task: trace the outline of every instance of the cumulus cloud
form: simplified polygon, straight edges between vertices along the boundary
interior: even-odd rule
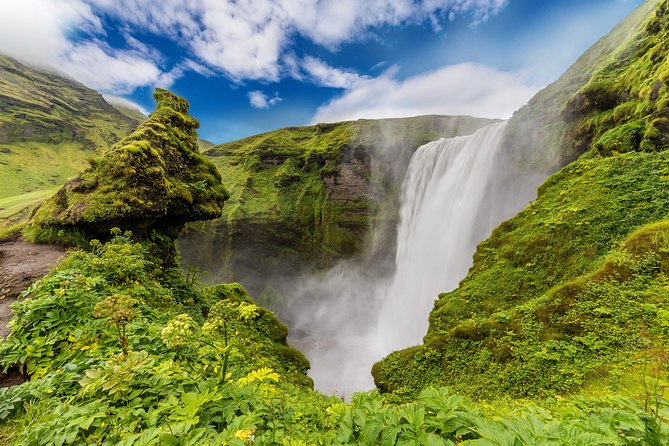
[[[528,85],[520,74],[499,71],[493,68],[471,63],[446,66],[440,69],[401,80],[397,79],[398,67],[392,67],[377,78],[361,80],[339,97],[320,107],[312,119],[312,123],[323,122],[332,122],[362,118],[377,118],[400,117],[427,114],[462,115],[496,118],[507,118],[530,99],[538,90],[537,86]]]
[[[173,80],[169,73],[163,73],[153,61],[144,58],[142,54],[132,50],[128,51],[114,49],[102,42],[87,42],[73,45],[57,57],[58,67],[76,79],[93,88],[105,91],[111,91],[121,94],[132,92],[136,87],[146,85],[161,85],[168,86],[172,84]]]
[[[507,4],[508,0],[169,0],[157,2],[142,0],[24,0],[20,1],[0,1],[0,52],[34,64],[56,68],[97,89],[118,94],[128,93],[141,86],[153,85],[168,86],[190,69],[206,76],[221,74],[240,82],[246,80],[277,81],[288,76],[300,80],[305,79],[327,87],[349,88],[363,78],[351,71],[329,66],[318,59],[294,54],[293,43],[298,36],[331,50],[343,43],[367,38],[379,27],[429,22],[435,30],[440,29],[440,23],[456,15],[468,16],[475,25],[497,13]],[[134,29],[170,39],[176,45],[191,53],[193,60],[184,60],[166,68],[160,51],[142,42],[133,33]],[[120,29],[126,40],[121,47],[112,47],[103,40],[109,23]]]
[[[251,106],[257,109],[266,109],[277,104],[283,100],[280,96],[276,92],[273,97],[269,97],[261,91],[255,90],[248,93],[249,102]]]
[[[253,80],[276,81],[287,75],[300,78],[295,69],[295,56],[291,50],[291,44],[298,35],[306,38],[319,45],[332,49],[345,42],[367,37],[373,29],[387,25],[398,25],[428,21],[437,29],[439,21],[457,15],[469,15],[473,23],[480,23],[506,6],[508,0],[268,0],[164,0],[160,2],[149,2],[141,0],[86,0],[95,8],[125,23],[159,35],[167,36],[188,49],[202,62],[211,68],[219,70],[234,80]],[[333,82],[332,76],[324,76],[325,82]]]

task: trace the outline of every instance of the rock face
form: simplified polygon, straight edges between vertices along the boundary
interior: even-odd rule
[[[189,226],[178,241],[185,262],[209,273],[206,279],[210,281],[241,281],[255,296],[288,277],[294,277],[310,269],[330,266],[337,260],[364,252],[369,253],[371,264],[388,257],[393,248],[401,183],[412,154],[418,146],[439,138],[468,134],[495,121],[466,117],[423,116],[413,118],[359,121],[282,129],[214,147],[205,152],[222,173],[231,193],[222,218],[208,223]]]
[[[557,82],[538,95],[510,121],[506,143],[518,143],[516,159],[507,160],[510,172],[522,174],[527,168],[521,161],[550,170],[566,165],[540,186],[537,199],[516,216],[501,224],[477,249],[472,267],[457,289],[440,295],[430,316],[430,325],[422,345],[392,353],[374,366],[373,373],[377,386],[385,391],[412,396],[429,385],[446,385],[456,391],[485,398],[511,397],[543,397],[576,392],[620,391],[638,396],[648,370],[656,370],[653,379],[666,380],[666,357],[669,347],[666,324],[669,307],[666,279],[669,266],[669,160],[667,118],[666,60],[669,55],[666,44],[668,1],[647,2],[592,48]]]
[[[228,196],[216,167],[199,153],[196,130],[200,123],[187,114],[189,103],[165,90],[157,89],[154,94],[157,103],[155,112],[131,134],[115,145],[101,157],[91,160],[90,167],[76,178],[67,182],[55,195],[43,203],[31,216],[28,232],[39,242],[41,234],[57,231],[78,231],[88,237],[107,238],[111,228],[117,227],[123,230],[131,230],[137,237],[156,229],[174,238],[186,222],[216,218],[221,215],[223,204]]]

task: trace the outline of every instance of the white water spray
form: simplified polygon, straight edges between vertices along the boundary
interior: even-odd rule
[[[420,147],[413,156],[403,184],[397,242],[395,274],[389,278],[374,277],[360,265],[343,263],[322,275],[308,278],[289,294],[297,314],[291,325],[291,343],[303,351],[312,363],[311,375],[318,389],[326,393],[347,393],[373,388],[373,381],[370,372],[373,363],[395,350],[420,343],[428,328],[428,316],[439,293],[453,290],[467,273],[477,244],[489,235],[493,228],[509,215],[500,206],[485,206],[486,195],[491,189],[496,176],[495,161],[501,146],[501,139],[506,123],[502,122],[486,127],[469,136],[438,140]]]

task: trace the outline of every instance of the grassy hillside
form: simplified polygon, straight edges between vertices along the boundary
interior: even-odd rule
[[[430,326],[423,345],[394,353],[374,366],[375,382],[383,389],[413,396],[427,385],[444,384],[466,393],[493,399],[502,395],[539,397],[574,392],[614,392],[644,394],[651,377],[664,387],[667,379],[666,358],[669,351],[668,324],[669,293],[667,285],[669,241],[669,152],[664,141],[668,131],[662,126],[667,95],[662,68],[666,60],[667,2],[663,0],[623,43],[591,70],[592,76],[564,102],[562,153],[586,154],[549,178],[540,188],[538,198],[522,212],[497,228],[489,239],[479,245],[470,271],[457,290],[440,295],[430,316]],[[635,14],[646,13],[649,3]]]
[[[129,133],[141,120],[136,114],[123,113],[106,102],[100,94],[75,81],[41,70],[26,66],[4,56],[0,56],[0,175],[3,179],[0,189],[0,199],[10,199],[17,204],[20,196],[29,193],[32,198],[41,192],[61,185],[86,165],[86,160],[98,154]],[[9,207],[1,205],[4,218],[9,218]],[[15,205],[12,209],[21,210]]]
[[[267,276],[267,271],[294,274],[306,265],[317,266],[329,265],[336,259],[360,252],[372,225],[385,226],[384,239],[372,241],[385,249],[393,245],[399,190],[403,176],[412,153],[420,145],[439,138],[468,134],[494,121],[468,117],[422,116],[402,119],[367,120],[282,129],[214,147],[204,152],[220,170],[231,193],[221,219],[193,229],[182,237],[180,243],[185,261],[211,273],[212,280],[242,280],[258,293],[263,289],[256,286],[254,278]]]

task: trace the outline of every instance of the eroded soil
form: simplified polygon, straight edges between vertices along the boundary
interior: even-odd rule
[[[47,273],[65,253],[65,249],[59,246],[47,245],[37,245],[29,243],[17,236],[8,239],[0,240],[0,339],[8,334],[7,325],[12,316],[10,305],[17,300],[19,294],[30,286],[33,282]]]

